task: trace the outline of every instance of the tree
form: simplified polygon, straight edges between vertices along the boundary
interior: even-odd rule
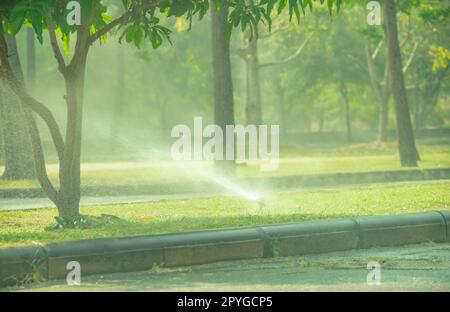
[[[246,123],[249,125],[258,125],[262,124],[261,91],[259,72],[259,68],[258,39],[254,38],[250,38],[250,31],[244,32],[244,40],[245,48],[239,54],[246,63],[246,92],[247,96],[246,101]]]
[[[450,14],[450,4],[445,2],[436,2],[426,1],[414,12],[418,12],[413,17],[415,21],[419,26],[414,33],[417,42],[421,43],[416,50],[417,51],[414,63],[410,71],[409,79],[407,80],[408,90],[411,90],[414,107],[414,124],[416,131],[425,127],[428,119],[437,105],[439,96],[442,91],[446,91],[446,85],[450,58],[450,54],[448,44],[448,33],[450,29],[448,18]]]
[[[219,10],[211,9],[212,37],[213,71],[214,83],[214,116],[215,124],[220,127],[225,135],[227,125],[234,125],[234,110],[233,87],[231,71],[230,47],[229,38],[227,34],[228,16],[229,11],[228,6],[222,6]],[[216,162],[222,172],[229,175],[234,175],[234,160],[228,160],[225,147],[223,153],[223,161]]]
[[[30,145],[29,138],[25,124],[24,115],[17,97],[6,87],[3,81],[0,85],[0,124],[2,127],[2,132],[4,148],[5,162],[5,170],[2,177],[9,180],[30,179],[35,177]],[[10,36],[6,36],[6,43],[9,49],[9,62],[20,84],[24,84],[22,69],[17,49],[16,41],[15,37]]]
[[[274,35],[288,30],[288,27],[282,25],[270,32],[259,34],[258,38],[252,38],[250,30],[244,33],[244,47],[235,50],[237,54],[245,62],[246,68],[246,107],[245,111],[246,115],[246,123],[249,125],[259,125],[263,123],[262,110],[262,99],[260,77],[260,70],[263,69],[278,65],[286,65],[293,61],[300,56],[303,51],[312,37],[313,33],[310,34],[293,54],[281,60],[271,62],[263,63],[260,62],[259,51],[259,41],[265,39],[270,39]]]
[[[209,9],[210,0],[145,0],[123,1],[124,11],[115,18],[111,18],[106,14],[107,8],[102,1],[80,0],[80,17],[68,22],[68,16],[77,17],[77,8],[67,9],[65,0],[43,1],[15,0],[0,4],[0,24],[5,25],[9,33],[15,34],[27,23],[33,27],[39,41],[43,40],[42,34],[45,29],[48,33],[52,50],[58,65],[59,70],[65,82],[67,111],[65,138],[51,111],[42,103],[30,95],[20,83],[13,71],[8,59],[8,47],[5,41],[3,28],[0,27],[0,54],[1,74],[11,89],[20,99],[26,118],[28,131],[30,136],[36,172],[40,185],[50,199],[56,204],[60,217],[72,220],[79,217],[80,187],[80,168],[84,82],[86,65],[90,47],[96,42],[103,40],[115,28],[123,29],[120,40],[125,39],[127,43],[134,43],[138,48],[144,39],[149,40],[154,48],[158,48],[165,39],[169,39],[170,30],[160,25],[161,16],[160,12],[164,12],[166,17],[177,16],[185,16],[190,20],[195,16],[203,17]],[[249,27],[253,33],[257,32],[257,26],[262,21],[270,23],[270,15],[276,3],[281,11],[287,4],[285,0],[266,0],[256,3],[252,2],[225,0],[210,1],[213,7],[232,7],[228,20],[227,33],[234,27],[241,27],[244,31]],[[59,189],[54,186],[48,176],[45,164],[45,158],[36,121],[35,114],[44,121],[50,132],[59,159]],[[216,54],[226,54],[223,38],[225,30],[223,24],[225,9],[219,13],[216,26],[220,31]],[[62,34],[61,38],[67,49],[72,35],[76,37],[70,59],[67,64],[61,52],[56,33]],[[305,5],[303,1],[289,1],[288,7],[291,15],[300,19],[300,9],[304,10],[306,5],[312,7],[312,1]],[[226,65],[217,63],[217,75],[226,74]],[[328,1],[330,12],[335,3],[338,8],[342,0]],[[218,84],[216,88],[222,87]]]
[[[36,61],[35,40],[35,36],[34,32],[32,28],[27,28],[27,64],[26,62],[27,66],[26,65],[27,71],[26,70],[27,77],[27,81],[28,89],[32,91],[35,87],[36,81]]]
[[[388,55],[391,89],[395,103],[396,118],[397,128],[398,144],[401,166],[417,166],[417,162],[420,158],[416,147],[414,135],[408,103],[403,73],[403,68],[401,59],[400,48],[398,37],[396,9],[394,0],[386,0],[384,7],[386,31],[388,48]]]
[[[388,125],[389,103],[391,95],[391,88],[389,62],[388,63],[389,51],[385,42],[387,37],[386,32],[386,22],[383,26],[383,35],[385,36],[380,39],[380,35],[373,31],[366,29],[366,40],[365,44],[367,65],[367,72],[370,78],[371,84],[379,103],[378,130],[378,140],[382,142],[387,141]],[[408,55],[404,54],[407,58],[407,62],[402,68],[403,74],[406,74],[415,56],[419,44],[421,40],[416,40]],[[411,17],[409,17],[403,40],[399,43],[400,53],[403,50],[412,35]],[[382,75],[377,74],[376,58],[383,49],[384,65]],[[372,49],[371,39],[374,39],[378,41],[375,48]]]
[[[122,126],[123,110],[125,103],[125,57],[123,49],[118,49],[117,54],[117,63],[118,69],[116,85],[116,94],[114,106],[112,110],[112,120],[111,127],[110,131],[111,141],[113,145],[112,148],[113,150],[117,148],[117,138],[119,138]]]

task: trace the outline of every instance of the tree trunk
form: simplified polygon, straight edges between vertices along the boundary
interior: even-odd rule
[[[111,141],[113,145],[113,150],[117,149],[118,139],[121,131],[122,121],[122,116],[124,104],[124,90],[125,78],[124,80],[125,72],[125,59],[124,52],[122,47],[120,47],[117,52],[117,65],[118,63],[117,72],[117,77],[116,96],[114,100],[115,101],[113,111],[110,135],[111,135]]]
[[[78,63],[73,64],[73,67],[68,67],[69,70],[65,78],[66,85],[67,117],[66,143],[63,158],[60,165],[60,186],[58,204],[59,216],[67,216],[74,217],[79,215],[79,205],[81,194],[81,179],[80,175],[81,155],[82,121],[83,107],[84,84],[86,60],[86,56],[82,56]]]
[[[351,144],[353,139],[352,136],[351,121],[350,108],[349,103],[348,92],[347,87],[344,81],[341,80],[340,91],[342,97],[344,102],[344,109],[346,128],[347,142]]]
[[[228,7],[223,4],[218,12],[214,7],[211,9],[212,31],[212,47],[213,65],[214,87],[214,112],[215,124],[222,128],[225,137],[227,125],[234,125],[234,111],[233,88],[231,69],[230,51],[229,40],[227,32],[228,12]],[[224,161],[216,161],[216,168],[223,173],[233,176],[235,172],[235,161],[230,159],[226,160],[226,146],[224,146]]]
[[[389,111],[388,106],[388,99],[387,99],[383,97],[383,99],[380,103],[378,120],[378,140],[381,142],[386,142],[388,138],[388,132],[387,134],[388,128],[388,115]]]
[[[27,27],[27,77],[28,89],[32,91],[34,90],[36,82],[36,62],[35,41],[35,36],[33,28]]]
[[[22,179],[31,179],[35,177],[30,141],[27,131],[24,114],[22,110],[21,105],[18,99],[10,89],[2,86],[7,84],[2,81],[0,87],[0,123],[3,127],[2,132],[3,136],[5,159],[5,170],[2,177],[5,179],[17,180]],[[6,35],[6,39],[9,51],[9,61],[16,76],[23,83],[23,76],[15,38]]]
[[[386,0],[384,5],[386,30],[388,47],[388,60],[389,64],[391,88],[395,103],[398,142],[398,146],[400,157],[401,166],[417,166],[417,160],[419,160],[419,155],[416,147],[413,129],[407,99],[404,81],[398,36],[396,12],[395,4],[394,0]]]
[[[281,136],[285,137],[287,133],[286,128],[286,107],[285,92],[281,84],[280,80],[277,79],[275,82],[275,85],[279,99],[278,108],[279,119]]]
[[[387,50],[386,53],[385,69],[384,82],[384,86],[380,83],[377,77],[375,66],[372,58],[372,54],[369,47],[369,43],[366,43],[366,56],[368,64],[368,71],[370,80],[374,91],[377,97],[379,105],[378,126],[378,140],[381,142],[387,142],[388,116],[388,104],[390,95],[388,91],[389,87],[389,71],[387,57]]]
[[[262,125],[262,119],[261,94],[259,71],[258,46],[258,42],[256,38],[250,39],[250,34],[247,32],[245,35],[244,40],[247,47],[244,53],[244,59],[246,63],[246,71],[247,79],[246,83],[247,91],[246,116],[246,121],[247,125]]]
[[[90,18],[78,30],[74,55],[69,65],[66,66],[58,47],[54,30],[48,24],[48,29],[53,50],[58,63],[58,67],[65,80],[67,109],[66,130],[66,139],[64,140],[58,124],[51,111],[42,103],[30,96],[14,72],[8,57],[10,53],[3,36],[3,29],[0,27],[0,63],[3,69],[0,73],[14,93],[20,98],[31,143],[36,174],[42,188],[49,198],[56,204],[60,217],[77,217],[79,213],[80,191],[80,170],[83,100],[86,60],[90,45]],[[38,115],[45,123],[51,135],[59,160],[59,176],[60,186],[58,191],[48,177],[39,129],[33,114]],[[75,226],[76,218],[71,224]],[[0,15],[0,25],[2,20]]]

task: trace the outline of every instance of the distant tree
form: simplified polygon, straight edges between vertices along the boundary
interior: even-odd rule
[[[30,140],[26,128],[24,116],[19,100],[16,96],[6,85],[6,84],[0,76],[0,124],[2,127],[3,144],[5,159],[5,169],[2,177],[9,180],[30,179],[35,177],[32,153],[31,155]],[[24,85],[24,80],[15,37],[11,36],[5,36],[9,51],[9,62],[20,84]]]
[[[386,0],[384,4],[384,14],[386,30],[388,50],[388,57],[391,89],[395,103],[396,119],[398,142],[398,146],[400,157],[401,166],[417,166],[417,162],[420,158],[416,147],[415,140],[410,113],[403,74],[403,69],[400,51],[400,46],[398,37],[397,20],[397,12],[394,0]]]
[[[113,145],[113,149],[117,149],[117,140],[120,136],[121,132],[123,116],[122,116],[125,104],[125,68],[126,70],[125,61],[125,57],[123,48],[119,48],[117,51],[117,78],[116,82],[115,95],[115,101],[113,105],[112,112],[112,120],[110,133],[111,141]]]
[[[231,70],[230,47],[229,38],[227,32],[229,6],[223,6],[217,10],[213,8],[211,11],[212,35],[213,74],[214,80],[214,116],[215,124],[220,126],[225,136],[227,125],[234,125],[234,108],[233,87]],[[234,175],[234,160],[226,160],[226,150],[224,147],[223,154],[223,161],[215,162],[222,172],[230,175]]]
[[[27,49],[26,75],[27,79],[26,78],[27,85],[29,90],[34,90],[36,83],[36,56],[35,41],[35,37],[34,30],[31,28],[27,28],[26,37],[27,47],[26,51]]]

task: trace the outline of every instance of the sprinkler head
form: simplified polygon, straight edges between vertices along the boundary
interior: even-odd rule
[[[257,203],[258,203],[260,210],[261,210],[266,207],[266,201],[265,203],[264,199],[258,199]]]

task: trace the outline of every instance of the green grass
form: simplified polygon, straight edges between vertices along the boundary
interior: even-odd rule
[[[261,213],[257,204],[236,197],[218,197],[203,199],[161,201],[138,204],[82,207],[80,213],[92,216],[113,215],[118,218],[100,218],[98,223],[83,229],[72,229],[56,230],[52,228],[57,209],[45,209],[22,211],[0,211],[0,247],[20,244],[43,243],[81,239],[171,233],[198,230],[286,223],[320,219],[416,212],[450,208],[450,181],[439,181],[441,182],[398,183],[360,187],[314,190],[299,190],[288,192],[275,193],[265,196],[266,206]]]
[[[373,143],[369,144],[359,144],[337,149],[312,152],[298,152],[287,154],[280,161],[279,168],[275,171],[261,172],[259,166],[255,164],[239,166],[237,172],[238,177],[261,177],[341,172],[395,170],[412,169],[400,167],[394,143],[384,144]],[[183,169],[179,167],[167,166],[167,163],[146,163],[140,162],[126,163],[118,163],[82,164],[82,186],[147,185],[176,182],[189,182],[205,180],[205,177],[196,174],[196,169]],[[419,168],[450,168],[450,145],[439,142],[439,144],[418,145],[423,159],[419,164]],[[10,181],[0,180],[0,189],[23,188],[39,187],[37,181],[32,180]],[[57,165],[49,165],[49,177],[57,184],[58,170]]]

